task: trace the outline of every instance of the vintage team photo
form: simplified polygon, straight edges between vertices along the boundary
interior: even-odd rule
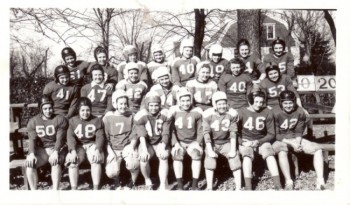
[[[130,190],[241,191],[278,190],[282,191],[303,190],[335,190],[335,164],[336,10],[213,9],[161,10],[106,8],[71,9],[45,8],[10,8],[10,77],[9,190]]]

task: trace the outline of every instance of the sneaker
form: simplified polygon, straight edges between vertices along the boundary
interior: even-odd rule
[[[154,190],[154,188],[153,184],[151,185],[146,185],[144,186],[144,190]]]
[[[288,181],[286,182],[284,190],[285,190],[289,191],[294,189],[294,186],[293,181],[289,180],[291,181]]]

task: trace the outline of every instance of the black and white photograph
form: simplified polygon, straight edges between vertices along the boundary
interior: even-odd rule
[[[344,68],[344,53],[339,53],[338,45],[345,45],[339,32],[346,30],[339,20],[345,14],[339,5],[326,8],[301,7],[269,8],[254,6],[246,8],[210,4],[210,8],[204,8],[199,4],[174,7],[146,6],[137,1],[137,6],[82,4],[77,7],[67,5],[51,6],[10,6],[6,8],[8,29],[6,53],[9,70],[3,73],[9,76],[9,87],[3,88],[9,91],[9,105],[3,108],[9,110],[9,138],[3,141],[9,166],[3,170],[5,192],[18,198],[15,203],[36,203],[21,198],[21,194],[50,197],[49,203],[150,204],[196,204],[199,197],[201,204],[217,203],[212,197],[222,200],[222,204],[275,204],[292,203],[292,198],[304,204],[330,196],[329,201],[320,201],[326,205],[337,195],[340,204],[348,202],[348,182],[349,154],[349,104],[342,102],[348,98],[349,92],[344,84],[345,75],[336,74]],[[107,200],[98,201],[102,194]],[[191,200],[178,199],[194,196]],[[43,197],[37,203],[46,203]],[[164,196],[157,200],[149,197]],[[92,197],[91,201],[83,198]]]

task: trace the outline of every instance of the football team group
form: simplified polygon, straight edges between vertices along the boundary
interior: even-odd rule
[[[95,62],[78,61],[75,51],[69,47],[64,48],[61,53],[65,64],[57,66],[54,71],[54,80],[46,85],[39,100],[40,113],[32,118],[27,125],[29,140],[29,149],[25,164],[30,188],[37,189],[38,179],[38,168],[48,163],[51,165],[51,176],[53,189],[60,189],[62,171],[67,167],[71,190],[78,189],[79,166],[85,161],[90,163],[93,189],[97,190],[101,188],[102,171],[115,182],[113,187],[117,190],[129,190],[134,188],[140,171],[144,179],[146,190],[169,190],[168,177],[169,171],[173,171],[176,178],[176,190],[184,190],[183,174],[184,166],[191,164],[192,180],[189,190],[198,190],[198,181],[203,164],[206,180],[206,190],[213,190],[214,172],[220,155],[226,159],[234,178],[235,190],[252,190],[253,167],[255,155],[260,155],[266,163],[276,190],[292,190],[294,187],[288,155],[301,152],[312,155],[317,178],[315,184],[316,189],[324,189],[323,162],[323,154],[319,145],[302,138],[303,133],[309,121],[309,113],[303,108],[295,86],[294,60],[291,53],[285,52],[285,42],[277,38],[272,44],[272,53],[265,56],[262,61],[250,51],[250,44],[244,38],[237,43],[238,56],[229,61],[222,58],[223,48],[218,44],[211,45],[209,52],[209,60],[202,61],[193,54],[193,39],[185,38],[181,43],[179,50],[181,56],[169,63],[161,46],[156,45],[151,48],[152,61],[147,64],[138,59],[138,49],[134,46],[128,45],[122,50],[125,60],[117,66],[108,62],[108,52],[102,47],[97,47],[94,51]],[[151,171],[158,170],[159,186],[155,187],[154,179],[150,177]],[[120,171],[125,168],[130,174],[130,179],[120,179]],[[157,168],[151,168],[151,160],[158,160]],[[285,183],[282,187],[279,168],[284,178]],[[84,77],[89,77],[91,81],[84,86]],[[186,157],[191,163],[182,163]]]

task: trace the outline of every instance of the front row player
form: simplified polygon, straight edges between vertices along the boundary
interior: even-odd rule
[[[280,167],[283,174],[285,178],[286,183],[285,190],[293,190],[293,182],[291,178],[290,169],[288,158],[288,153],[289,151],[298,153],[303,152],[307,154],[314,155],[314,166],[317,176],[316,189],[320,190],[324,189],[325,181],[324,183],[323,168],[323,156],[322,151],[319,145],[302,138],[303,132],[307,123],[307,118],[305,113],[303,109],[297,105],[296,101],[296,97],[294,92],[287,90],[281,92],[280,97],[280,105],[274,108],[274,114],[276,130],[276,140],[273,145],[273,148],[278,155]]]
[[[241,190],[241,163],[238,152],[237,147],[237,136],[236,138],[238,116],[237,112],[233,109],[228,107],[226,93],[219,91],[214,93],[212,99],[213,108],[210,108],[203,113],[203,130],[204,140],[206,144],[206,154],[204,164],[207,182],[207,190],[213,190],[213,179],[214,171],[217,166],[217,160],[218,154],[222,155],[227,158],[231,170],[232,170],[234,177],[237,191]]]
[[[92,115],[92,104],[90,100],[85,97],[80,97],[78,104],[78,109],[79,115],[72,117],[69,121],[69,126],[67,134],[67,141],[69,152],[66,158],[66,163],[69,168],[69,177],[71,185],[71,190],[76,190],[78,185],[79,170],[79,166],[85,161],[86,157],[91,165],[91,173],[93,185],[93,190],[98,190],[100,185],[102,169],[101,165],[104,161],[104,157],[103,148],[105,140],[105,135],[103,129],[103,124],[101,118]]]
[[[38,106],[40,110],[40,113],[31,119],[27,125],[29,140],[29,153],[26,159],[25,166],[26,164],[26,173],[31,190],[36,190],[37,188],[38,179],[37,168],[41,167],[48,163],[51,165],[51,175],[53,186],[53,190],[58,190],[61,177],[62,167],[67,150],[64,144],[68,122],[63,116],[54,114],[54,104],[51,98],[44,94],[39,100]]]
[[[259,90],[249,93],[248,98],[249,107],[244,107],[238,110],[239,120],[238,129],[241,140],[241,144],[239,147],[239,151],[243,158],[243,171],[245,183],[245,190],[252,190],[252,167],[255,153],[259,153],[266,162],[274,183],[276,190],[282,189],[277,164],[274,156],[275,154],[271,144],[275,137],[275,128],[273,115],[271,110],[264,106],[266,97],[264,92]]]

